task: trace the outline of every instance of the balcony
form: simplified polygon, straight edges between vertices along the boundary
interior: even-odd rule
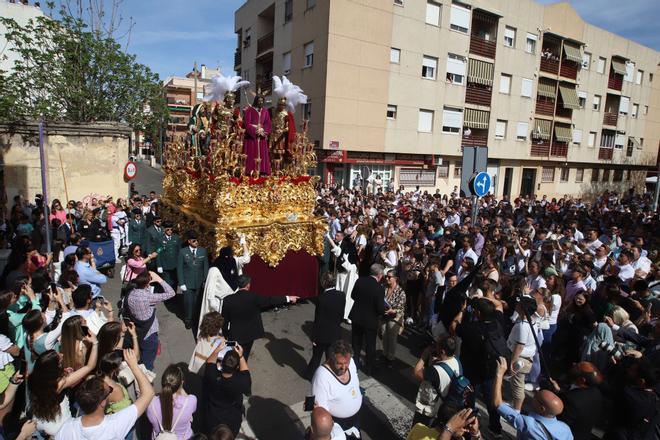
[[[599,160],[612,160],[613,154],[613,148],[600,147],[598,157]]]
[[[530,154],[532,156],[540,156],[545,157],[549,156],[550,150],[550,140],[533,140],[532,142]]]
[[[605,114],[604,112],[603,123],[604,125],[615,126],[617,125],[618,114],[616,113],[610,112],[606,112]]]
[[[468,82],[466,89],[465,102],[469,104],[472,104],[484,106],[491,106],[492,87],[474,83]]]
[[[542,115],[553,117],[555,105],[555,101],[545,97],[538,96],[536,103],[535,113]]]
[[[568,144],[564,142],[560,142],[556,140],[552,142],[550,153],[551,156],[560,157],[567,157],[568,149]]]
[[[242,54],[241,50],[237,49],[235,52],[234,57],[234,67],[236,71],[240,70],[236,67],[240,67],[242,62]]]
[[[261,89],[263,91],[268,93],[272,92],[272,77],[265,77],[263,78],[258,78],[257,81],[257,87]]]
[[[619,74],[612,72],[611,71],[609,76],[608,83],[608,88],[613,90],[622,91],[623,76]]]
[[[173,97],[168,97],[166,98],[167,104],[168,104],[176,106],[190,106],[191,104],[189,100]]]
[[[563,59],[561,64],[560,75],[562,77],[571,79],[576,80],[579,67],[576,63],[566,59]]]
[[[272,32],[258,39],[257,46],[257,54],[258,56],[268,51],[272,51],[274,44],[274,33]]]
[[[557,105],[555,116],[563,118],[570,119],[572,118],[572,109],[568,109],[563,106],[561,102]]]
[[[472,36],[471,34],[469,53],[493,59],[495,59],[496,49],[496,42],[484,39],[474,34]]]
[[[540,65],[540,70],[551,74],[556,75],[559,73],[559,58],[557,55],[551,54],[544,56],[544,53],[542,53]]]
[[[482,130],[486,133],[485,135],[475,134],[467,135],[463,135],[462,140],[462,146],[479,146],[484,147],[488,146],[487,130]],[[474,132],[475,130],[471,130]]]

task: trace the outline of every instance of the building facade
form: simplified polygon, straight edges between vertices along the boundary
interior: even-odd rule
[[[407,0],[249,0],[234,14],[238,45],[235,55],[235,71],[255,84],[269,90],[272,75],[286,75],[305,90],[311,101],[296,113],[297,120],[308,118],[310,138],[316,141],[323,180],[352,186],[366,165],[386,183],[447,191],[460,183],[463,146],[476,145],[489,147],[488,171],[492,176],[496,195],[543,194],[550,196],[587,193],[597,187],[640,185],[647,170],[655,168],[660,136],[660,77],[658,52],[584,22],[567,2],[545,6],[532,1],[474,0],[467,2]]]
[[[30,20],[34,20],[44,15],[39,2],[23,0],[24,1],[10,0],[11,1],[3,0],[0,3],[0,17],[11,19],[15,20],[19,25],[23,26],[27,25]],[[7,72],[13,70],[14,65],[19,56],[12,48],[5,37],[6,31],[4,25],[0,24],[0,70]]]

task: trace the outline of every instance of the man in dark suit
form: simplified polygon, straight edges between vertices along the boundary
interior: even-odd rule
[[[300,297],[294,296],[274,296],[270,297],[262,296],[250,291],[251,283],[251,278],[245,274],[238,277],[238,288],[237,292],[226,297],[223,302],[222,313],[224,320],[223,333],[228,340],[237,341],[243,349],[243,356],[247,362],[254,340],[264,337],[265,333],[261,316],[261,309],[288,303],[296,303]]]
[[[162,221],[160,217],[154,217],[153,224],[146,229],[146,234],[145,243],[141,245],[145,248],[145,254],[149,254],[156,251],[162,242],[162,240],[164,233],[162,226]]]
[[[66,214],[66,221],[58,228],[56,236],[57,238],[62,240],[65,245],[69,244],[71,235],[77,233],[76,224],[76,219],[74,215],[69,213],[70,214]]]
[[[162,274],[164,281],[171,286],[177,286],[177,270],[178,258],[181,247],[181,240],[179,236],[173,232],[173,223],[167,220],[163,222],[163,227],[164,233],[160,247],[163,249],[158,254],[156,261],[158,273]]]
[[[198,246],[198,237],[196,231],[188,231],[186,235],[188,245],[179,251],[177,263],[177,276],[179,287],[183,294],[184,298],[184,324],[187,329],[191,328],[192,323],[195,316],[199,298],[209,269],[208,255],[206,249]]]
[[[356,364],[359,366],[359,358],[364,339],[366,353],[364,369],[365,374],[372,374],[376,347],[376,336],[380,317],[385,313],[385,289],[380,283],[385,269],[380,264],[373,264],[370,269],[370,275],[359,278],[356,282],[351,294],[354,303],[349,317],[352,322],[352,342]]]
[[[345,260],[352,264],[357,264],[357,251],[353,242],[348,237],[347,239],[342,231],[338,231],[336,234],[336,245],[339,249],[335,251],[331,261],[331,270],[336,273],[339,272],[346,272],[346,269],[342,266]]]
[[[128,237],[130,242],[139,244],[146,247],[146,223],[142,217],[143,217],[142,211],[138,208],[134,208],[131,212],[133,217],[129,220]]]
[[[313,353],[303,377],[308,379],[312,378],[321,361],[322,356],[331,344],[337,340],[341,339],[341,324],[344,312],[346,298],[343,292],[335,289],[336,281],[336,276],[331,272],[325,272],[321,280],[321,287],[325,290],[317,297],[317,301],[311,338],[313,345]]]

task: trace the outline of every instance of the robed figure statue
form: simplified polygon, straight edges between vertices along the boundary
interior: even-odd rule
[[[271,170],[269,154],[268,141],[271,130],[271,122],[269,112],[264,106],[265,99],[264,94],[260,89],[258,89],[252,106],[248,106],[244,111],[244,116],[243,121],[245,129],[244,142],[244,151],[246,155],[246,167],[245,171],[246,175],[256,174],[259,175],[270,175]]]

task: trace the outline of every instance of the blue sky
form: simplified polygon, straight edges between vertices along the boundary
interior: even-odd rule
[[[191,70],[194,62],[212,67],[220,66],[225,73],[233,69],[233,56],[236,44],[233,28],[234,11],[243,4],[245,0],[126,0],[122,5],[122,12],[125,17],[132,17],[135,23],[132,33],[128,51],[137,55],[140,62],[149,66],[163,78],[173,75],[182,75]],[[660,0],[571,0],[572,5],[585,21],[660,51],[660,32],[656,23],[660,16]],[[541,3],[554,3],[556,0],[540,0]]]

